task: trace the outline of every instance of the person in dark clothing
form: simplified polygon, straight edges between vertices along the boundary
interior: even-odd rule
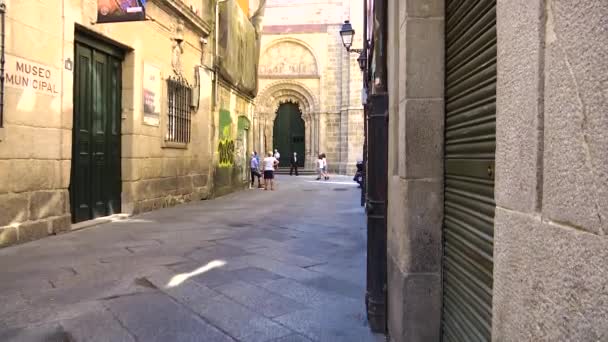
[[[294,175],[293,174],[294,168],[295,170],[295,175],[298,176],[298,161],[297,152],[294,152],[290,159],[290,166],[291,164],[290,172],[290,176]]]
[[[262,188],[260,180],[261,176],[259,164],[259,157],[258,157],[256,152],[253,152],[251,158],[250,163],[251,183],[249,188],[252,189],[254,185],[254,181],[256,176],[258,180],[258,188]]]

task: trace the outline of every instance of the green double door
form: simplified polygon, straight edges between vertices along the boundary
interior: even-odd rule
[[[286,167],[290,166],[291,157],[295,151],[297,154],[298,166],[304,167],[305,151],[305,124],[301,117],[301,113],[297,104],[290,103],[280,104],[274,124],[273,135],[273,143],[274,149],[278,149],[281,155],[280,162],[280,167]]]
[[[120,152],[121,96],[121,52],[86,37],[77,37],[75,52],[74,75],[74,108],[73,137],[70,197],[73,223],[88,220],[120,212],[121,176]]]

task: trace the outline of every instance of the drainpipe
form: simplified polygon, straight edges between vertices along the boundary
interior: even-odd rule
[[[0,128],[4,127],[3,126],[4,102],[4,94],[5,86],[4,88],[5,74],[5,68],[4,70],[5,62],[5,25],[6,5],[4,0],[0,0],[0,19],[1,23],[0,42]]]
[[[387,0],[374,0],[373,29],[373,57],[371,81],[372,81],[368,105],[367,127],[368,131],[368,163],[371,167],[367,171],[368,186],[367,191],[367,203],[366,207],[367,217],[368,242],[367,285],[366,299],[368,320],[372,331],[386,333],[387,327],[387,203],[388,151],[388,100],[386,46],[387,40]]]
[[[219,69],[218,65],[219,43],[219,4],[228,0],[216,0],[215,5],[215,23],[214,52],[213,56],[214,82],[214,89],[213,106],[214,110],[217,109],[219,92]]]

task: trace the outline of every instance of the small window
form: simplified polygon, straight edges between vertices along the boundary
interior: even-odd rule
[[[192,88],[184,78],[175,78],[171,77],[167,80],[168,88],[168,104],[167,131],[166,140],[170,142],[183,143],[189,143],[191,138],[191,114],[192,92]]]

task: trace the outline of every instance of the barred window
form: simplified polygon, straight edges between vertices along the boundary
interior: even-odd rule
[[[171,77],[167,79],[168,89],[168,116],[166,140],[170,142],[183,143],[189,143],[191,136],[191,115],[192,89],[185,79]]]

